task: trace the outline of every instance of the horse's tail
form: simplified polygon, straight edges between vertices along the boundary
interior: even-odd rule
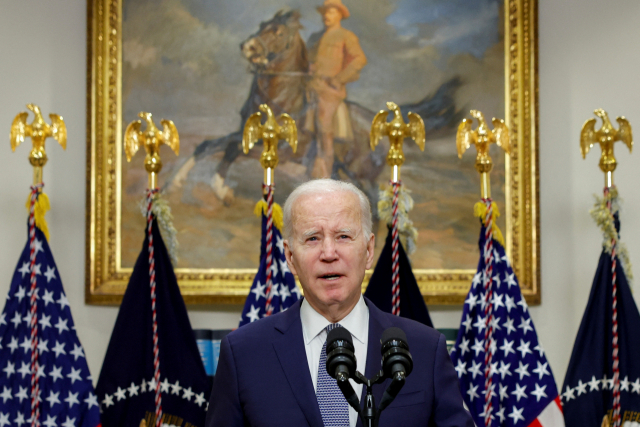
[[[407,104],[400,106],[401,110],[405,116],[408,111],[411,111],[418,114],[423,118],[426,132],[438,130],[452,125],[461,120],[463,114],[456,106],[454,96],[456,90],[462,85],[461,77],[455,76],[441,85],[435,93],[428,95],[419,102],[412,104]]]
[[[242,131],[237,131],[222,137],[214,139],[207,139],[200,143],[195,149],[193,155],[197,161],[202,159],[204,157],[215,154],[222,151],[226,151],[229,144],[237,144],[242,142]]]

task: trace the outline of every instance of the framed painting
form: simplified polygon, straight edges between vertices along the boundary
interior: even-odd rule
[[[389,181],[389,169],[385,162],[388,140],[372,151],[368,145],[371,119],[389,100],[422,116],[427,131],[424,153],[407,140],[401,179],[416,203],[409,215],[418,229],[417,249],[410,259],[425,300],[432,304],[460,304],[465,298],[477,265],[479,224],[472,210],[481,193],[473,152],[457,158],[455,143],[457,125],[474,108],[491,117],[504,118],[511,131],[512,151],[509,157],[493,148],[492,194],[503,215],[496,221],[506,236],[506,249],[529,304],[540,303],[537,128],[537,2],[533,0],[367,0],[328,0],[340,4],[340,24],[350,41],[337,51],[328,41],[328,18],[319,0],[88,0],[88,116],[86,302],[93,304],[119,304],[144,238],[145,220],[139,209],[147,182],[140,153],[129,164],[123,159],[123,129],[142,111],[152,112],[156,120],[173,119],[181,137],[180,155],[176,157],[167,147],[160,148],[164,166],[158,178],[164,197],[172,208],[179,246],[175,271],[186,303],[243,303],[259,262],[260,221],[252,209],[261,196],[262,169],[258,161],[259,150],[246,156],[241,151],[241,128],[260,103],[268,103],[276,113],[287,112],[298,122],[299,144],[296,154],[283,149],[277,170],[275,200],[281,205],[295,186],[317,175],[322,147],[332,146],[334,153],[323,165],[333,176],[356,183],[372,201],[378,252],[382,248],[387,226],[377,219],[376,203],[380,187]],[[323,116],[322,93],[314,84],[322,66],[336,71],[322,83],[340,93],[329,116]]]

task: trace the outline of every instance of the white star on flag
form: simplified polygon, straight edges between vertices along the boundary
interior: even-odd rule
[[[47,283],[49,283],[51,280],[56,278],[55,272],[55,268],[51,266],[47,266],[47,269],[44,275],[47,279]]]

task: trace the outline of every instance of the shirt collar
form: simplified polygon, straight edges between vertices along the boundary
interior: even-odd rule
[[[369,310],[362,295],[361,295],[357,303],[349,314],[338,323],[349,331],[353,337],[362,343],[364,343],[368,332]],[[326,318],[319,313],[303,298],[300,311],[303,332],[303,336],[306,346],[331,323]]]

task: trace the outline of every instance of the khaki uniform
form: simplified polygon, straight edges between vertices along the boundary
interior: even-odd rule
[[[346,84],[358,80],[360,71],[367,63],[366,57],[360,46],[358,37],[349,30],[340,27],[323,32],[319,38],[316,34],[317,43],[313,43],[314,36],[312,36],[309,52],[313,77],[309,85],[310,95],[317,105],[315,119],[319,131],[323,134],[332,133],[332,124],[335,113],[339,105],[346,97]],[[330,85],[329,78],[335,78],[340,84],[335,88]]]

